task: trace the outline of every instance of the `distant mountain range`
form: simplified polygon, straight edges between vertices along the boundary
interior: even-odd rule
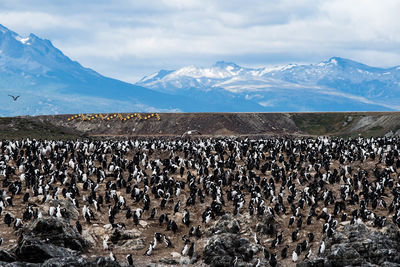
[[[346,111],[369,110],[375,111],[382,110],[400,110],[400,67],[386,68],[375,68],[351,60],[333,56],[330,60],[318,64],[304,65],[289,65],[273,67],[254,68],[245,68],[232,63],[220,61],[208,68],[200,68],[193,66],[185,67],[175,71],[165,70],[143,78],[135,84],[161,92],[166,92],[177,95],[206,94],[211,94],[217,91],[231,94],[262,106],[264,111]]]
[[[178,70],[162,70],[152,75],[143,78],[134,85],[104,76],[73,61],[52,45],[51,41],[42,39],[33,34],[25,38],[1,25],[0,26],[0,116],[76,113],[117,112],[151,112],[155,111],[190,112],[248,112],[293,111],[363,111],[400,110],[400,67],[386,68],[374,68],[351,60],[335,57],[319,64],[305,65],[289,65],[271,68],[245,68],[235,64],[221,61],[208,68],[203,68],[192,66],[182,68]],[[17,101],[13,101],[8,95],[22,95]]]

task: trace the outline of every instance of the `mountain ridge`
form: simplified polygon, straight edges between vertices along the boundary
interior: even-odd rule
[[[203,68],[192,65],[175,70],[163,70],[144,77],[136,83],[132,84],[104,76],[89,68],[84,67],[77,61],[72,60],[48,40],[39,37],[32,33],[27,37],[22,37],[0,24],[0,91],[4,97],[0,98],[0,116],[7,116],[80,113],[135,112],[267,112],[330,111],[383,111],[400,110],[400,66],[386,69],[371,67],[358,62],[338,57],[333,57],[317,64],[302,65],[294,64],[273,67],[253,68],[243,67],[228,61],[218,61],[210,67]],[[6,94],[21,95],[18,101],[11,101]]]
[[[235,63],[219,61],[210,67],[198,67],[190,66],[181,68],[163,75],[151,74],[152,79],[141,79],[137,84],[158,91],[167,91],[178,94],[188,88],[195,90],[210,90],[218,88],[240,95],[245,94],[248,99],[261,98],[265,99],[266,94],[279,94],[280,90],[291,94],[301,90],[305,91],[298,97],[307,97],[307,93],[321,95],[335,95],[347,99],[358,100],[358,104],[366,104],[365,109],[372,103],[379,110],[399,110],[400,80],[400,70],[398,66],[387,68],[372,67],[354,60],[338,57],[332,57],[328,60],[315,64],[292,64],[270,67],[249,68],[239,66]],[[319,111],[341,111],[334,108],[334,103],[328,103],[329,109]],[[352,111],[356,110],[350,105],[346,111]],[[266,102],[257,102],[264,107]]]

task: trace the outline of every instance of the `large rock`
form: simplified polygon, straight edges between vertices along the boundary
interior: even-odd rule
[[[50,201],[49,202],[49,206],[58,207],[56,206],[60,205],[60,208],[65,211],[63,216],[68,219],[78,220],[79,216],[79,212],[78,210],[70,200],[52,200]]]
[[[390,224],[380,230],[368,228],[365,224],[358,224],[354,225],[347,225],[342,228],[337,230],[333,235],[331,239],[326,239],[326,249],[323,255],[318,255],[322,258],[297,264],[298,267],[329,266],[355,266],[400,266],[400,233],[395,225]]]
[[[113,261],[109,258],[103,257],[98,257],[93,261],[91,262],[86,266],[91,267],[101,266],[104,267],[120,267],[120,264],[117,262]]]
[[[141,238],[141,232],[135,229],[129,230],[115,228],[110,238],[110,241],[121,249],[128,250],[141,250],[145,248],[145,243],[143,238]]]
[[[257,223],[256,228],[256,232],[257,232],[264,235],[269,234],[267,235],[273,236],[276,234],[276,230],[278,225],[273,215],[269,214],[266,214],[262,216],[259,216],[259,223]]]
[[[46,261],[42,264],[41,263],[40,267],[94,267],[98,266],[109,267],[118,267],[121,265],[117,262],[113,262],[110,258],[104,257],[98,257],[95,259],[91,261],[89,261],[85,258],[81,257],[68,257],[66,258],[53,258]]]
[[[5,262],[12,262],[16,261],[16,256],[11,253],[4,250],[1,250],[0,248],[0,261]]]
[[[19,235],[17,247],[15,253],[18,259],[23,261],[35,263],[40,263],[51,258],[64,258],[73,257],[84,251],[88,248],[89,244],[79,233],[64,220],[51,217],[46,218],[41,218],[32,222],[23,228]]]
[[[0,261],[0,266],[3,267],[40,267],[40,264],[36,263],[17,262],[6,262]]]
[[[259,251],[259,247],[256,245],[251,243],[247,238],[243,238],[240,233],[240,225],[237,219],[233,219],[231,216],[226,214],[211,228],[207,231],[210,237],[203,251],[203,258],[205,263],[217,267],[232,266],[233,261],[237,256],[241,266],[253,266],[249,263],[253,261],[253,256]]]
[[[221,218],[221,219],[216,222],[213,227],[211,227],[207,230],[207,234],[210,235],[225,233],[239,234],[241,229],[240,230],[240,225],[239,221],[235,218],[235,219],[229,214],[224,214]]]
[[[52,258],[48,260],[46,260],[42,265],[41,263],[41,267],[84,267],[89,265],[89,264],[88,260],[82,257],[67,257],[63,258]]]

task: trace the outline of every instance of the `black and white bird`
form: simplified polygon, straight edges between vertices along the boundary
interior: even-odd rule
[[[190,247],[188,251],[188,254],[189,258],[192,258],[194,254],[195,247],[195,243],[193,242],[192,242]]]
[[[17,99],[21,96],[17,95],[19,96],[14,96],[9,94],[8,96],[9,96],[14,100],[12,101],[17,101]]]
[[[186,255],[189,249],[189,242],[191,241],[187,240],[186,239],[185,244],[182,250],[181,251],[181,255],[184,256]]]
[[[79,234],[82,234],[82,226],[79,221],[76,221],[76,229],[78,230]]]
[[[254,241],[256,244],[260,244],[260,241],[257,236],[256,231],[254,234]]]
[[[298,260],[298,255],[295,250],[294,252],[293,250],[292,257],[292,261],[295,262]]]
[[[107,243],[107,237],[104,237],[103,240],[103,248],[104,250],[108,250],[109,248],[108,244]]]
[[[281,254],[281,258],[284,259],[287,257],[288,245],[287,245],[282,249]]]
[[[144,254],[146,256],[150,256],[152,253],[153,248],[153,244],[150,243],[149,247],[148,248]]]
[[[320,246],[319,249],[319,254],[323,254],[325,251],[325,243],[326,242],[322,241]]]
[[[133,259],[131,254],[128,254],[126,257],[127,263],[128,261],[128,266],[132,266],[133,264]]]
[[[260,267],[261,266],[261,262],[260,259],[256,259],[258,260],[253,264],[253,267]]]
[[[168,247],[173,247],[172,243],[169,238],[164,235],[163,239],[164,237],[164,242],[167,248]]]
[[[304,261],[306,259],[310,259],[310,258],[312,254],[312,247],[311,249],[312,245],[311,244],[310,248],[305,256]]]
[[[111,250],[109,256],[109,257],[111,261],[117,261],[116,258],[112,252]]]

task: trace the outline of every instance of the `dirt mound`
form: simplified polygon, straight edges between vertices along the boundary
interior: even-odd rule
[[[132,137],[179,137],[188,130],[197,130],[204,136],[315,136],[322,135],[352,137],[360,135],[365,137],[387,135],[400,135],[400,112],[339,112],[337,113],[162,113],[157,116],[150,114],[143,114],[136,116],[130,113],[120,114],[104,114],[89,120],[71,115],[53,115],[32,117],[28,116],[11,118],[0,118],[0,139],[32,138],[43,139],[71,139],[91,137],[111,137],[115,138]]]

